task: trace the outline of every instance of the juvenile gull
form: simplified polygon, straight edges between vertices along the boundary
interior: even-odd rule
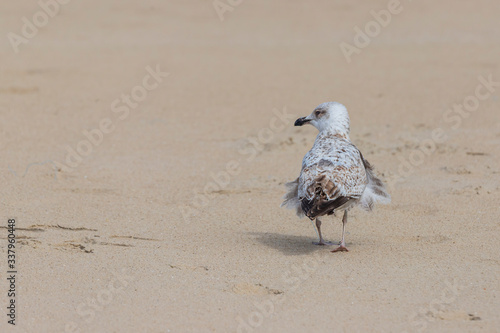
[[[310,124],[320,130],[312,148],[303,158],[300,175],[296,180],[286,184],[288,191],[283,198],[282,206],[296,210],[298,217],[307,216],[312,222],[315,218],[319,237],[318,245],[326,245],[321,233],[321,222],[319,217],[326,215],[331,215],[339,211],[344,211],[342,233],[342,238],[338,248],[331,252],[347,251],[344,237],[348,211],[354,206],[359,206],[367,211],[371,211],[375,202],[390,203],[390,197],[380,179],[375,176],[373,168],[349,139],[350,123],[348,112],[344,105],[336,102],[328,102],[319,105],[309,116],[297,119],[294,125],[299,126]]]

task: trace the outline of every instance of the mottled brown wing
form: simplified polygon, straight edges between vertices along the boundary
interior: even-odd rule
[[[329,200],[324,197],[316,197],[311,200],[303,199],[301,202],[301,207],[305,215],[312,220],[320,216],[326,215],[330,215],[334,214],[336,209],[346,204],[352,198],[340,196],[334,200]]]
[[[332,146],[326,151],[317,151],[313,148],[309,154],[304,158],[305,162],[299,178],[299,188],[298,195],[301,202],[301,207],[305,215],[312,219],[319,216],[333,214],[335,210],[343,206],[351,200],[355,200],[360,198],[367,184],[367,177],[365,167],[359,152],[354,145],[344,141],[334,141]]]

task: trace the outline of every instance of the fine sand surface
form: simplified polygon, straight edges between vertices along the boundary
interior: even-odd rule
[[[474,97],[482,79],[500,81],[500,2],[494,1],[402,1],[402,10],[347,62],[339,46],[342,42],[353,44],[355,26],[363,28],[374,18],[370,12],[388,9],[388,1],[245,1],[225,13],[222,22],[210,1],[84,1],[74,0],[62,5],[59,12],[15,53],[6,34],[21,34],[24,16],[30,20],[41,9],[36,1],[4,1],[0,15],[0,189],[1,193],[0,332],[500,332],[500,85],[479,88],[480,100]],[[317,234],[309,221],[279,207],[285,183],[298,177],[302,157],[312,145],[317,131],[312,127],[292,127],[296,117],[308,115],[319,103],[334,100],[346,105],[351,115],[351,138],[391,188],[392,204],[378,207],[370,214],[353,209],[347,229],[347,253],[330,253],[328,248],[311,245]],[[17,233],[16,328],[7,323],[7,218],[16,218]],[[342,231],[339,216],[323,219],[325,239],[338,242]],[[120,101],[122,94],[141,93],[144,79],[151,91],[132,108]],[[68,148],[89,152],[79,160],[74,155],[67,165]],[[448,111],[465,101],[470,111]],[[94,144],[86,144],[86,130],[94,134]],[[156,82],[148,73],[157,69],[161,72]],[[109,133],[95,135],[100,126]]]

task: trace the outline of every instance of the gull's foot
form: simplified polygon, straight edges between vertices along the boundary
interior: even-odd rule
[[[312,244],[317,245],[323,246],[327,246],[334,245],[334,243],[329,241],[321,241],[319,242],[312,242]]]
[[[348,252],[348,249],[344,246],[340,245],[342,246],[340,246],[337,248],[331,251],[332,253],[335,252]]]

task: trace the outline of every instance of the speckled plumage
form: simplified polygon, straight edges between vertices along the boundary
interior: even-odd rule
[[[348,211],[353,205],[358,205],[367,210],[371,210],[375,202],[389,203],[390,197],[383,184],[375,175],[373,169],[369,162],[364,159],[361,153],[349,139],[350,126],[349,117],[345,106],[336,102],[328,102],[320,105],[307,117],[299,118],[294,125],[299,126],[310,123],[320,131],[311,150],[303,158],[301,171],[299,177],[294,181],[286,184],[289,190],[282,205],[296,210],[299,216],[306,216],[312,220],[324,215],[330,215],[339,210]],[[343,221],[345,226],[347,218],[346,212]],[[321,222],[317,220],[318,232]],[[324,242],[320,233],[320,243]]]
[[[349,199],[343,204],[346,204],[352,200],[358,200],[363,193],[368,182],[366,172],[358,149],[347,139],[337,134],[332,134],[325,131],[319,134],[312,148],[304,157],[298,183],[298,197],[301,202],[319,200],[327,202],[331,202],[343,197]],[[304,213],[308,216],[314,218],[316,214],[321,213],[314,208]]]

